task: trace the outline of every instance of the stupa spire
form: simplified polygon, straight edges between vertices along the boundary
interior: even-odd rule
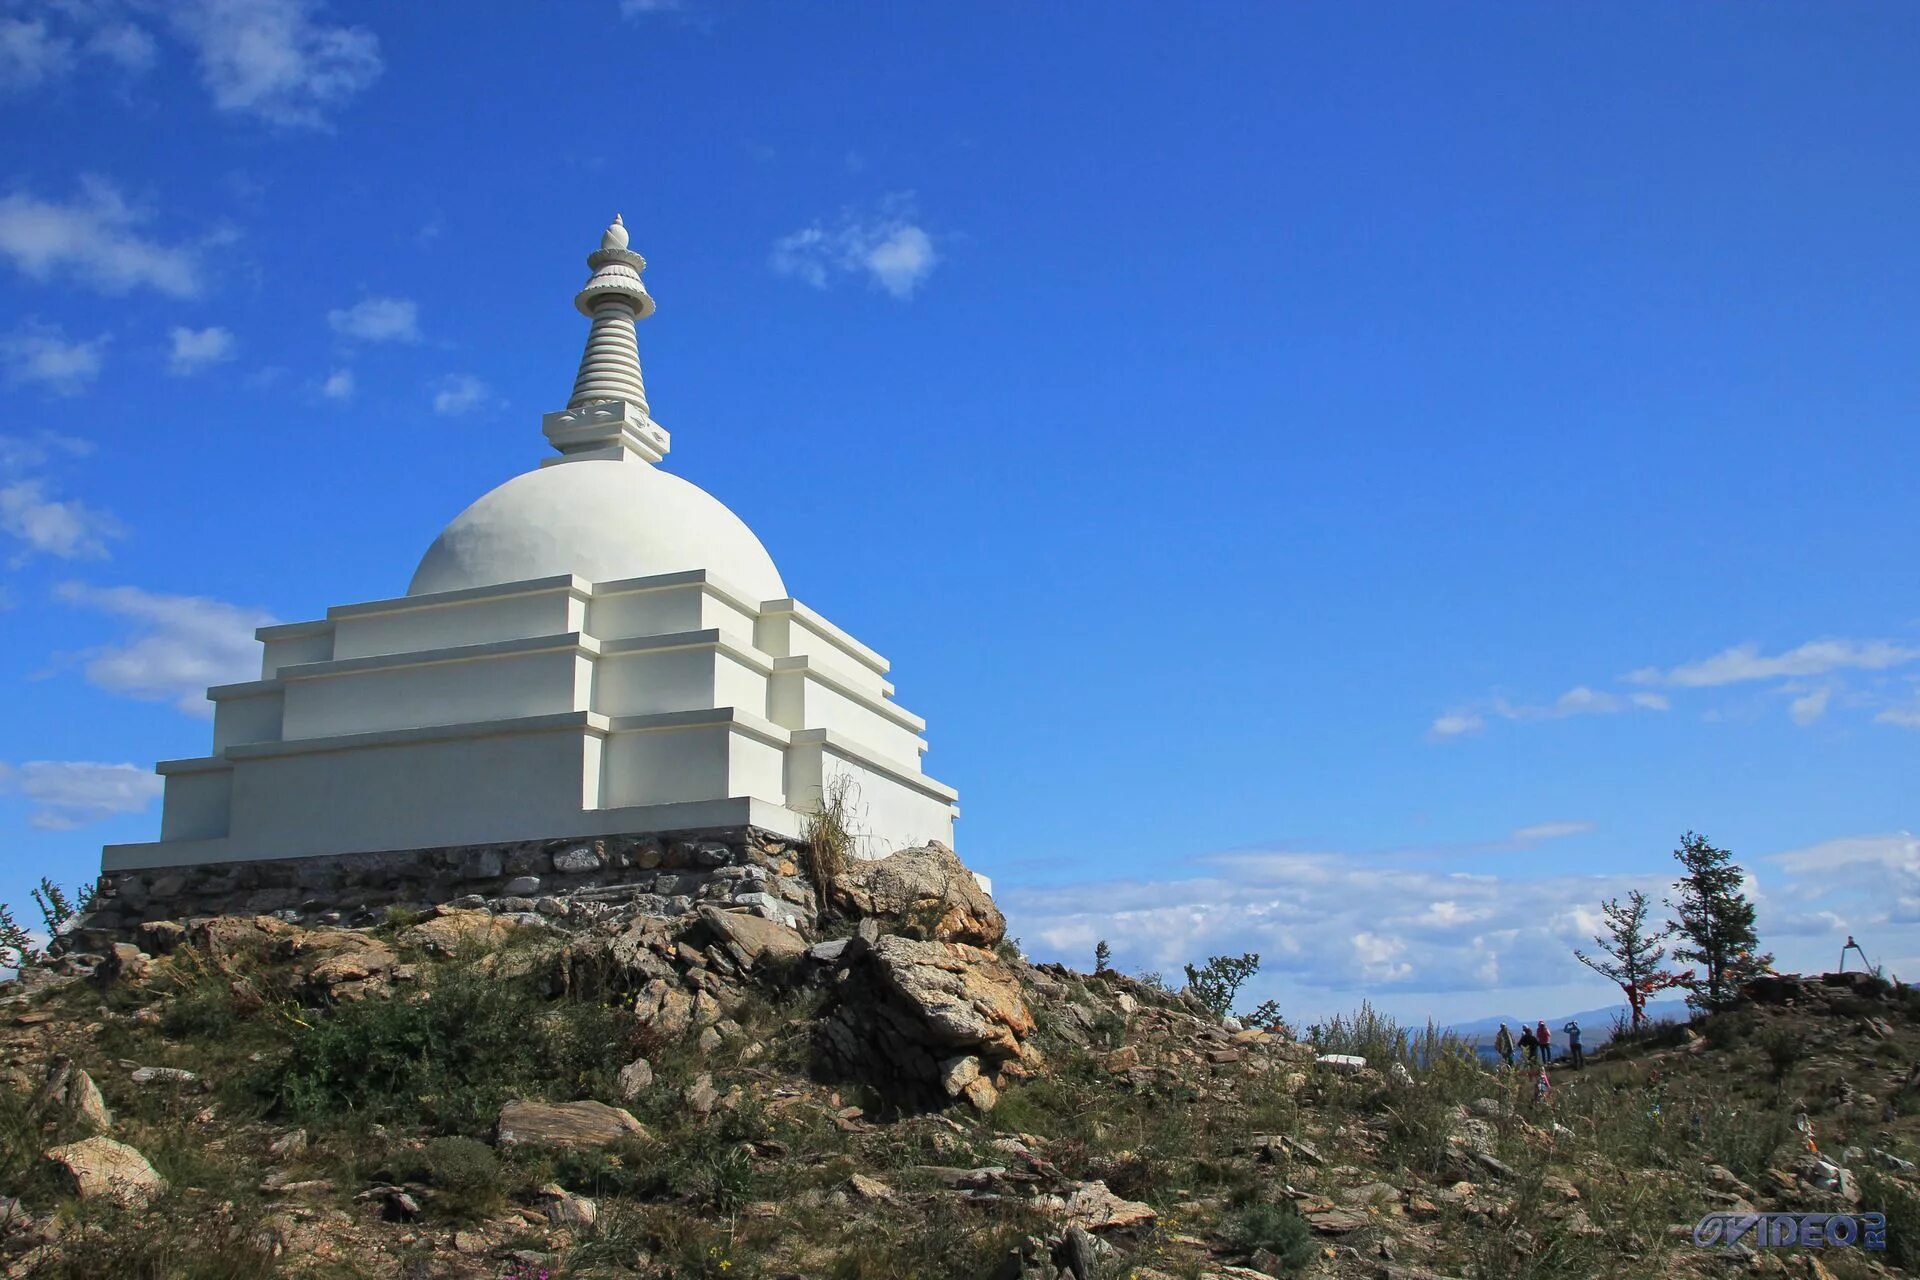
[[[641,281],[646,259],[628,248],[629,235],[618,213],[603,235],[600,249],[586,260],[594,273],[575,299],[575,306],[593,321],[568,408],[574,408],[598,400],[624,400],[646,413],[647,405],[637,350],[635,324],[653,313],[656,305]]]
[[[650,463],[659,463],[669,449],[669,434],[651,419],[637,352],[635,325],[656,309],[641,279],[646,259],[629,249],[629,235],[618,213],[602,236],[600,248],[586,259],[593,274],[575,297],[575,305],[592,323],[567,410],[543,417],[543,432],[562,456],[547,461],[638,459]]]

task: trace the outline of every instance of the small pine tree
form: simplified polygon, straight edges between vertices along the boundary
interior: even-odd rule
[[[1095,966],[1093,971],[1097,974],[1107,973],[1111,967],[1112,949],[1106,940],[1102,939],[1096,943],[1094,954]]]
[[[1771,969],[1772,955],[1758,953],[1754,903],[1741,892],[1743,870],[1731,861],[1731,852],[1712,846],[1706,838],[1688,831],[1674,855],[1686,872],[1674,885],[1678,897],[1666,901],[1677,917],[1668,932],[1683,941],[1674,948],[1674,957],[1704,966],[1705,977],[1686,980],[1690,1003],[1707,1011],[1730,1005],[1744,982]]]
[[[91,904],[93,895],[90,888],[82,888],[78,901],[70,899],[64,890],[49,878],[43,877],[31,895],[41,912],[48,932],[53,933],[77,915],[84,913]]]
[[[1594,941],[1602,955],[1596,958],[1576,949],[1574,955],[1583,964],[1615,982],[1627,995],[1631,1013],[1631,1029],[1638,1030],[1645,1021],[1644,1005],[1649,994],[1675,983],[1675,976],[1660,968],[1667,951],[1658,941],[1667,933],[1665,929],[1648,931],[1649,900],[1640,890],[1631,890],[1625,903],[1613,898],[1601,904],[1608,933],[1595,936]]]
[[[1259,969],[1260,957],[1255,953],[1247,953],[1239,957],[1215,956],[1199,969],[1189,963],[1184,966],[1189,991],[1217,1016],[1223,1018],[1230,1015],[1238,990]]]
[[[39,960],[39,953],[30,936],[14,919],[9,904],[0,903],[0,968],[23,969],[30,967]]]

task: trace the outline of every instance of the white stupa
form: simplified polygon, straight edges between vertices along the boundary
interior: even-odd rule
[[[404,597],[330,608],[323,620],[261,628],[261,679],[207,690],[216,715],[211,755],[158,764],[166,785],[160,840],[105,849],[105,872],[503,842],[748,827],[794,838],[837,776],[850,778],[862,853],[872,856],[935,839],[952,845],[956,792],[921,771],[924,721],[895,704],[885,659],[795,599],[755,533],[719,500],[660,467],[670,436],[650,418],[635,342],[635,324],[655,310],[618,216],[588,260],[593,274],[574,302],[593,321],[570,402],[542,422],[556,455],[487,493],[454,519],[427,549]]]

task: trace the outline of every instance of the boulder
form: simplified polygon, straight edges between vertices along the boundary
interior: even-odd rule
[[[630,1102],[638,1100],[652,1085],[655,1073],[647,1059],[639,1058],[622,1068],[617,1075],[617,1086],[623,1099]]]
[[[1097,1180],[1075,1184],[1067,1196],[1063,1216],[1066,1226],[1092,1232],[1129,1229],[1151,1223],[1157,1215],[1155,1210],[1147,1204],[1126,1200],[1113,1193],[1104,1182]]]
[[[108,1132],[113,1126],[112,1115],[96,1083],[86,1071],[75,1066],[68,1060],[62,1059],[55,1062],[33,1102],[35,1112],[48,1108],[57,1110],[89,1133],[98,1134]]]
[[[557,1184],[547,1184],[537,1193],[549,1223],[557,1227],[585,1228],[593,1226],[597,1220],[597,1206],[594,1200],[576,1195]]]
[[[888,935],[877,940],[869,954],[882,983],[923,1025],[927,1042],[940,1048],[972,1050],[988,1057],[1005,1059],[1019,1056],[1021,1040],[1034,1031],[1034,1021],[1020,994],[1017,977],[991,953],[972,946]]]
[[[83,1200],[103,1200],[131,1208],[141,1207],[166,1187],[165,1182],[141,1153],[134,1148],[105,1137],[98,1136],[47,1151],[46,1158],[60,1169],[69,1180],[74,1193]]]
[[[481,910],[457,910],[447,910],[400,933],[397,940],[402,947],[419,949],[438,956],[450,956],[464,950],[492,948],[501,942],[517,927],[512,920]]]
[[[743,969],[752,969],[763,961],[779,964],[793,963],[806,953],[808,944],[799,933],[783,924],[756,914],[720,910],[705,904],[699,910],[700,918],[715,935],[730,957]]]
[[[373,991],[388,979],[399,962],[399,956],[383,942],[365,935],[342,933],[332,935],[339,942],[327,944],[324,949],[330,952],[306,970],[306,984],[317,994],[339,999],[357,998]]]
[[[928,940],[992,946],[1005,936],[1004,917],[973,875],[947,846],[937,843],[901,850],[879,860],[852,862],[830,885],[829,897],[838,908],[854,915],[888,920],[902,933]]]
[[[556,1104],[519,1100],[505,1104],[496,1123],[496,1141],[502,1146],[541,1146],[574,1149],[598,1149],[623,1139],[646,1136],[646,1129],[627,1111],[590,1100]]]
[[[245,955],[266,956],[284,955],[299,931],[291,924],[271,916],[223,916],[195,919],[187,927],[185,940],[217,960]]]
[[[694,1000],[683,989],[665,979],[655,978],[647,983],[635,998],[634,1011],[637,1023],[666,1040],[677,1040],[691,1028],[695,1014]]]

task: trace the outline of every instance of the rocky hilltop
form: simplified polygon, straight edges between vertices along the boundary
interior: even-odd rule
[[[1244,1027],[1156,981],[1028,963],[1006,939],[1002,916],[952,852],[935,845],[875,862],[810,867],[791,849],[714,855],[689,894],[576,881],[516,882],[430,908],[319,923],[292,913],[133,920],[124,901],[67,939],[67,955],[0,989],[0,1268],[11,1277],[384,1277],[492,1280],[603,1276],[1150,1280],[1307,1275],[1403,1280],[1437,1277],[1898,1276],[1920,1259],[1920,1002],[1906,988],[1857,975],[1762,980],[1741,1008],[1623,1042],[1537,1099],[1531,1078],[1487,1071],[1462,1045],[1363,1016],[1298,1039],[1287,1026]],[[1733,1251],[1695,1246],[1692,1227],[1707,1212],[1781,1209],[1886,1213],[1887,1250]]]

